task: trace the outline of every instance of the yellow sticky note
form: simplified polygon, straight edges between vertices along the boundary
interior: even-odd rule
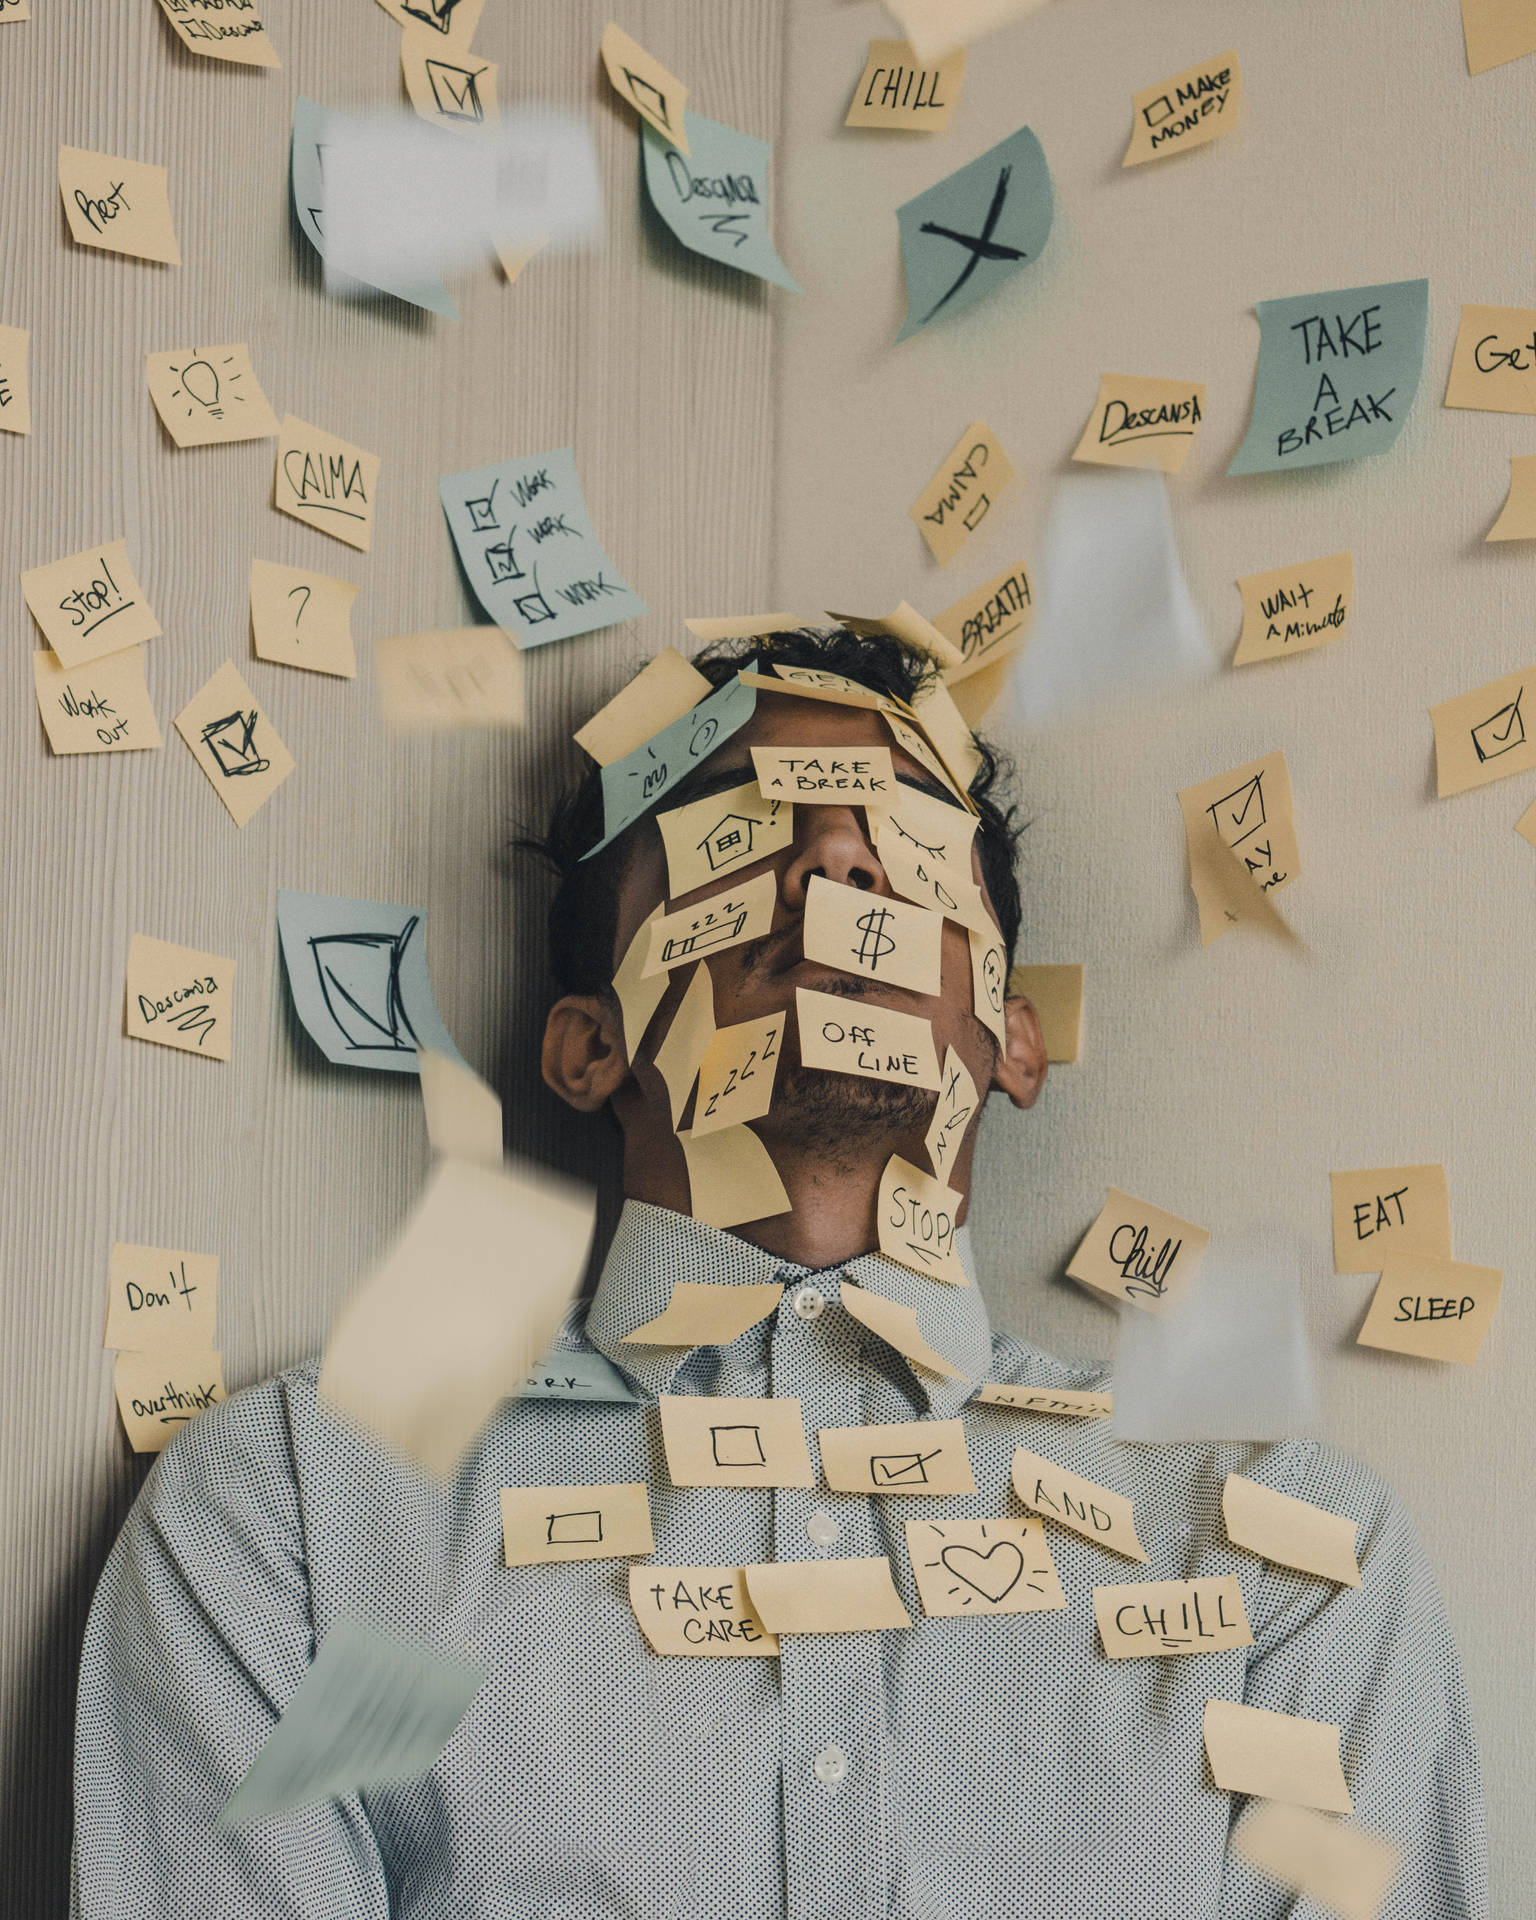
[[[692,1132],[695,1137],[763,1117],[770,1109],[781,1046],[785,1015],[777,1014],[715,1030],[698,1065],[698,1088]]]
[[[989,427],[979,420],[973,421],[939,467],[908,512],[940,566],[948,564],[981,527],[1016,474],[999,440]]]
[[[1257,893],[1270,896],[1296,878],[1300,870],[1290,777],[1283,752],[1276,751],[1178,792],[1190,862],[1190,879],[1199,912],[1202,943],[1208,946],[1241,918],[1242,909],[1232,904],[1232,865],[1220,849],[1230,849]]]
[[[1242,97],[1242,76],[1237,54],[1229,50],[1152,85],[1133,96],[1132,133],[1121,165],[1130,166],[1208,143],[1229,131],[1237,119]]]
[[[377,0],[377,4],[405,31],[421,26],[431,32],[446,48],[461,49],[469,46],[479,22],[486,0]]]
[[[949,669],[946,677],[951,688],[996,662],[1010,657],[1023,646],[1033,613],[1032,589],[1026,564],[1020,560],[1002,571],[934,617],[934,626],[961,652],[960,664]]]
[[[773,1655],[779,1652],[779,1640],[762,1625],[748,1594],[744,1570],[738,1567],[664,1567],[653,1564],[629,1569],[629,1598],[639,1628],[656,1654],[724,1657]]]
[[[767,872],[726,888],[674,913],[662,915],[651,925],[646,974],[665,973],[678,966],[769,933],[777,899],[777,876]]]
[[[1312,1809],[1270,1800],[1255,1802],[1231,1835],[1231,1849],[1267,1878],[1293,1889],[1340,1920],[1378,1920],[1402,1858],[1397,1846],[1363,1830],[1337,1822]]]
[[[846,973],[886,983],[924,995],[938,996],[941,984],[943,917],[925,907],[869,892],[813,875],[808,884],[802,931],[805,958]]]
[[[890,615],[871,616],[828,610],[827,618],[863,636],[888,636],[902,640],[917,651],[928,654],[945,668],[959,664],[956,649],[943,633],[908,603],[902,600]],[[812,674],[816,670],[775,667],[781,677],[797,677]],[[879,696],[881,709],[887,709],[894,704],[888,697]]]
[[[906,41],[898,39],[871,39],[865,64],[843,125],[860,128],[869,127],[941,132],[947,127],[963,85],[966,55],[962,47],[935,62],[918,62]]]
[[[380,707],[386,726],[397,733],[469,727],[519,729],[526,720],[525,676],[521,653],[501,629],[490,625],[383,637],[374,646]]]
[[[910,716],[942,758],[954,781],[964,794],[981,768],[982,760],[971,727],[958,708],[944,677],[940,675],[926,680],[915,692]]]
[[[1340,1729],[1335,1725],[1213,1698],[1206,1702],[1203,1723],[1205,1750],[1215,1785],[1220,1789],[1348,1815],[1353,1808],[1339,1758]]]
[[[364,552],[370,549],[380,458],[288,414],[281,421],[274,479],[274,506],[283,512]]]
[[[804,624],[800,616],[790,612],[767,614],[685,618],[684,625],[694,637],[706,643],[750,637],[761,637],[775,632],[794,629]]]
[[[1444,406],[1520,414],[1536,414],[1536,310],[1493,306],[1463,306],[1444,402]]]
[[[1383,1262],[1381,1276],[1357,1343],[1425,1358],[1469,1364],[1476,1358],[1501,1295],[1503,1271],[1422,1253],[1390,1253]]]
[[[50,646],[64,666],[71,668],[160,636],[162,631],[129,562],[125,540],[118,540],[94,546],[55,562],[23,571],[19,577],[27,603]]]
[[[1463,25],[1469,74],[1476,75],[1536,51],[1536,17],[1524,0],[1461,0]]]
[[[1075,1252],[1067,1268],[1068,1275],[1118,1301],[1125,1301],[1155,1313],[1167,1312],[1198,1270],[1210,1241],[1208,1230],[1109,1186],[1104,1207]]]
[[[969,1283],[955,1246],[959,1212],[965,1197],[898,1155],[891,1155],[882,1175],[878,1196],[878,1229],[880,1249],[887,1257],[919,1273],[960,1287]]]
[[[180,43],[192,53],[236,63],[279,69],[282,64],[257,12],[255,0],[240,0],[233,6],[230,0],[160,0],[161,9]]]
[[[937,1520],[909,1519],[905,1522],[906,1544],[923,1611],[929,1617],[970,1617],[1063,1609],[1067,1605],[1046,1541],[1043,1523],[1036,1519],[1005,1518]]]
[[[493,1089],[462,1061],[428,1047],[418,1047],[417,1065],[429,1141],[434,1153],[499,1168],[504,1158],[502,1106]]]
[[[276,436],[279,424],[256,378],[246,344],[229,344],[179,349],[145,355],[146,378],[153,403],[168,433],[178,447],[193,447]]]
[[[764,799],[754,780],[743,785],[655,815],[667,857],[669,897],[679,898],[789,846],[794,832],[792,804],[782,799]]]
[[[232,996],[235,961],[134,933],[130,941],[126,977],[126,1035],[227,1062],[232,1048]]]
[[[1343,634],[1353,605],[1354,582],[1352,553],[1346,552],[1237,579],[1243,603],[1243,623],[1232,665],[1285,657],[1329,643]]]
[[[964,784],[959,781],[935,748],[930,738],[902,714],[885,709],[882,714],[883,721],[898,744],[912,759],[932,773],[939,782],[948,787],[969,811],[976,811]]]
[[[1529,771],[1536,763],[1536,710],[1528,727],[1522,701],[1528,680],[1536,680],[1536,667],[1518,671],[1430,708],[1435,737],[1438,797],[1446,797],[1507,776]]]
[[[238,827],[244,825],[294,769],[294,760],[232,661],[227,661],[175,717],[175,725]]]
[[[514,284],[528,263],[548,242],[542,238],[525,245],[515,245],[499,240],[493,240],[493,248],[505,282],[509,285]]]
[[[1331,1173],[1335,1272],[1344,1273],[1379,1271],[1388,1252],[1420,1252],[1449,1257],[1452,1249],[1448,1187],[1443,1165],[1419,1165]]]
[[[846,1072],[939,1091],[940,1077],[930,1023],[925,1019],[801,987],[796,992],[797,1020],[802,1065],[821,1070]]]
[[[174,265],[181,263],[168,196],[168,169],[62,145],[59,150],[59,180],[66,216],[75,243]]]
[[[0,0],[0,25],[31,20],[30,0]]]
[[[675,649],[667,646],[652,659],[575,733],[574,739],[599,765],[606,766],[626,757],[713,692],[711,683]]]
[[[144,648],[135,647],[67,669],[50,649],[38,649],[33,653],[34,681],[39,710],[54,755],[124,751],[161,747],[162,737],[145,682]]]
[[[1515,823],[1515,830],[1534,847],[1536,847],[1536,801],[1533,802]]]
[[[889,0],[888,9],[895,17],[918,58],[930,61],[996,30],[1037,9],[1044,0]]]
[[[451,132],[474,131],[499,122],[497,91],[498,63],[474,56],[462,48],[444,48],[441,35],[429,26],[411,26],[402,33],[400,51],[403,82],[413,108],[420,117]]]
[[[888,1299],[865,1288],[846,1282],[840,1287],[840,1301],[851,1316],[920,1368],[947,1378],[962,1379],[967,1377],[931,1345],[922,1333],[914,1308]]]
[[[688,89],[681,81],[614,22],[608,22],[600,43],[601,56],[612,86],[655,131],[685,154],[689,153],[685,117]]]
[[[670,975],[663,971],[651,976],[645,970],[649,956],[652,925],[661,917],[662,903],[658,902],[630,940],[612,983],[614,992],[620,1003],[627,1058],[633,1063],[651,1019],[667,991]]]
[[[1267,1560],[1351,1586],[1361,1585],[1356,1549],[1357,1522],[1240,1475],[1230,1472],[1223,1483],[1223,1518],[1230,1542]]]
[[[895,1588],[889,1558],[879,1557],[803,1561],[751,1566],[744,1569],[749,1594],[764,1624],[774,1633],[861,1631],[906,1627],[913,1624]]]
[[[1112,1394],[1070,1389],[1040,1389],[1005,1383],[987,1382],[974,1395],[975,1402],[1014,1409],[1018,1411],[1056,1414],[1077,1418],[1100,1418],[1112,1413]]]
[[[1075,1063],[1080,1057],[1082,1043],[1084,967],[1075,963],[1038,963],[1017,965],[1009,972],[1008,997],[1024,997],[1035,1007],[1049,1063]]]
[[[1072,457],[1079,462],[1148,469],[1174,474],[1181,472],[1203,419],[1206,390],[1202,383],[1118,374],[1103,374],[1093,408]]]
[[[990,1029],[1002,1050],[1007,1044],[1005,1004],[1008,969],[1006,951],[995,927],[984,932],[971,928],[968,933],[972,967],[973,991],[973,1010],[978,1020]]]
[[[109,1302],[103,1344],[108,1349],[159,1353],[179,1348],[211,1350],[215,1340],[218,1264],[217,1255],[115,1242],[111,1250],[109,1270]]]
[[[122,1351],[117,1354],[114,1372],[114,1387],[125,1432],[135,1453],[158,1453],[197,1413],[226,1398],[220,1352],[175,1347],[157,1351]]]
[[[706,964],[696,965],[665,1035],[655,1051],[654,1064],[668,1090],[673,1129],[678,1129],[693,1089],[701,1060],[715,1033],[711,976]]]
[[[1148,1559],[1134,1527],[1133,1504],[1129,1498],[1084,1478],[1027,1449],[1015,1449],[1012,1460],[1012,1484],[1022,1504],[1061,1523],[1086,1538],[1134,1560],[1144,1562]]]
[[[504,1562],[508,1567],[570,1562],[649,1554],[655,1548],[645,1483],[501,1488]]]
[[[662,1394],[658,1402],[669,1476],[674,1486],[760,1487],[811,1487],[814,1481],[798,1399]]]
[[[1110,1659],[1218,1652],[1254,1644],[1237,1575],[1201,1579],[1160,1581],[1094,1586],[1093,1601],[1103,1652]]]
[[[978,1107],[978,1095],[974,1080],[964,1062],[953,1047],[947,1047],[943,1066],[939,1096],[924,1142],[934,1172],[940,1182],[946,1182]]]
[[[702,1345],[727,1346],[777,1310],[784,1290],[780,1282],[724,1285],[675,1279],[664,1312],[624,1336],[625,1343],[693,1348]]]
[[[874,746],[843,750],[811,747],[782,748],[751,747],[758,788],[765,798],[780,798],[801,804],[862,805],[871,800],[882,806],[888,804],[896,787],[889,748]]]
[[[697,1137],[687,1132],[676,1135],[683,1148],[689,1181],[691,1215],[704,1223],[724,1229],[775,1216],[790,1210],[791,1202],[766,1147],[748,1125],[742,1124]]]
[[[867,815],[879,859],[890,885],[899,895],[986,936],[995,936],[996,926],[971,871],[969,840],[978,816],[907,787],[899,787],[896,802],[888,813],[871,807]],[[944,823],[954,820],[954,830]]]
[[[278,663],[344,677],[355,677],[356,667],[350,626],[351,608],[359,589],[352,583],[313,571],[252,559],[250,579],[251,616],[254,650],[259,657]]]
[[[30,394],[28,371],[29,332],[25,329],[0,325],[0,430],[24,434],[31,431]],[[7,16],[0,12],[0,21]]]
[[[1487,542],[1536,538],[1536,455],[1528,456],[1511,456],[1509,488],[1504,506],[1485,538]]]
[[[822,1471],[828,1487],[835,1491],[929,1497],[975,1493],[976,1489],[961,1420],[948,1419],[820,1429],[818,1436]]]

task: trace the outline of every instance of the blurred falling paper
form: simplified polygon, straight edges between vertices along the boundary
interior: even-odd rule
[[[1150,471],[1126,470],[1089,475],[1067,474],[1059,481],[1046,529],[1039,569],[1040,603],[1028,646],[1016,665],[1011,691],[1017,717],[1027,726],[1043,726],[1067,711],[1129,694],[1149,692],[1213,674],[1218,664],[1182,572],[1172,530],[1163,475]]]
[[[547,1351],[583,1273],[594,1226],[593,1194],[531,1165],[494,1167],[445,1158],[437,1164],[416,1207],[393,1246],[334,1320],[317,1383],[320,1395],[440,1478],[450,1476],[459,1457],[503,1398],[516,1391]]]
[[[1217,1237],[1174,1310],[1163,1318],[1122,1308],[1114,1380],[1113,1432],[1119,1441],[1152,1443],[1221,1440],[1267,1441],[1316,1433],[1319,1416],[1300,1300],[1298,1246],[1293,1232],[1274,1223]]]
[[[575,115],[528,107],[504,113],[496,128],[473,140],[455,138],[409,114],[327,115],[324,133],[323,217],[327,291],[350,292],[352,279],[392,289],[433,282],[445,272],[481,262],[495,244],[523,246],[542,238],[555,248],[593,243],[600,235],[601,194],[595,154],[587,127]]]
[[[436,1764],[488,1673],[483,1666],[398,1640],[355,1621],[339,1619],[329,1628],[307,1673],[216,1823],[225,1828],[363,1789],[420,1779]]]

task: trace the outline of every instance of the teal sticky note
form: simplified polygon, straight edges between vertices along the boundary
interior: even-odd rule
[[[1249,429],[1228,470],[1229,475],[1273,471],[1351,460],[1386,451],[1397,439],[1416,394],[1421,371],[1427,324],[1428,280],[1420,279],[1260,302],[1256,308],[1261,330],[1259,369]]]
[[[408,1073],[419,1073],[418,1048],[426,1047],[463,1062],[436,1006],[426,959],[424,912],[405,906],[281,889],[276,897],[279,934],[294,1009],[308,1032],[331,1063]]]
[[[354,1620],[338,1620],[329,1627],[302,1682],[217,1819],[225,1829],[338,1796],[423,1778],[433,1769],[488,1675],[485,1666],[401,1641]]]
[[[683,118],[690,151],[687,156],[641,121],[642,176],[651,204],[676,237],[690,250],[793,291],[801,291],[776,253],[768,220],[767,203],[772,151],[768,143],[685,109]]]
[[[601,780],[604,804],[604,838],[582,857],[591,858],[660,800],[705,758],[732,737],[754,715],[757,690],[734,674],[703,701],[627,755],[603,768]],[[742,671],[755,671],[755,661]]]
[[[625,1403],[638,1402],[640,1396],[631,1389],[617,1368],[596,1352],[577,1352],[556,1346],[547,1353],[533,1374],[526,1377],[519,1397]]]
[[[897,209],[908,295],[908,311],[897,340],[905,339],[938,317],[959,311],[993,290],[1040,255],[1051,229],[1054,203],[1050,171],[1037,137],[1026,126]]]

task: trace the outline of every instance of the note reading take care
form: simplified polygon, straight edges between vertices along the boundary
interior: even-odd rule
[[[1028,1449],[1018,1448],[1013,1453],[1011,1474],[1014,1490],[1024,1505],[1061,1523],[1084,1537],[1138,1562],[1148,1560],[1135,1531],[1131,1499],[1073,1473]]]
[[[168,433],[178,447],[194,447],[277,436],[280,426],[257,380],[246,344],[228,344],[206,347],[190,347],[145,355],[146,376],[151,398]]]
[[[654,1543],[646,1484],[626,1484],[501,1488],[504,1563],[508,1566],[564,1563],[653,1553]]]
[[[743,1487],[811,1487],[814,1481],[798,1399],[661,1394],[658,1405],[669,1476],[674,1486]]]
[[[1206,391],[1203,383],[1119,374],[1103,374],[1091,414],[1071,458],[1085,463],[1146,468],[1174,474],[1181,472],[1203,419]]]
[[[352,583],[313,571],[253,558],[250,576],[251,619],[254,649],[259,657],[278,663],[348,678],[355,677],[356,667],[350,627],[351,608],[359,589]]]
[[[974,1493],[976,1488],[965,1440],[963,1424],[958,1418],[819,1429],[818,1438],[823,1476],[833,1491],[918,1496],[943,1496]]]
[[[112,752],[159,748],[163,740],[145,681],[145,655],[143,647],[133,647],[72,668],[65,667],[50,648],[37,649],[33,655],[34,684],[39,710],[54,755]]]
[[[1222,1790],[1345,1814],[1354,1810],[1339,1758],[1340,1728],[1335,1725],[1213,1698],[1206,1702],[1203,1725],[1206,1752],[1214,1782]]]
[[[31,427],[30,390],[28,371],[29,330],[0,324],[0,430],[23,434],[30,433]]]
[[[1104,1654],[1111,1659],[1219,1652],[1254,1644],[1237,1575],[1202,1579],[1160,1581],[1101,1586],[1093,1588],[1094,1608]]]
[[[1206,144],[1230,130],[1237,119],[1242,97],[1242,73],[1236,52],[1229,50],[1148,87],[1133,96],[1132,133],[1122,164],[1127,167]]]
[[[218,1268],[218,1255],[120,1242],[112,1246],[109,1265],[109,1302],[103,1341],[104,1348],[157,1354],[180,1347],[212,1351],[215,1339]]]
[[[272,723],[232,662],[227,661],[174,718],[175,726],[238,827],[243,827],[294,769],[294,762]]]
[[[1344,632],[1354,601],[1353,555],[1346,552],[1237,579],[1243,605],[1243,622],[1233,666],[1297,654],[1335,640]]]
[[[1015,477],[1015,470],[996,435],[980,419],[971,423],[934,474],[908,512],[938,564],[948,565],[983,525],[995,505]]]
[[[1157,1313],[1168,1311],[1200,1266],[1211,1238],[1208,1231],[1185,1219],[1110,1187],[1103,1208],[1066,1267],[1070,1276],[1111,1297]]]
[[[286,415],[281,422],[274,477],[274,504],[277,509],[364,552],[370,550],[380,458],[294,416]]]
[[[192,53],[231,62],[278,69],[282,63],[266,33],[254,0],[240,0],[239,6],[232,6],[229,0],[158,0],[163,13],[178,41]]]
[[[1067,1605],[1047,1544],[1043,1523],[1036,1518],[995,1518],[907,1519],[904,1524],[907,1549],[925,1616],[946,1618],[1061,1610]]]
[[[1536,767],[1536,693],[1529,727],[1523,702],[1528,682],[1536,682],[1536,667],[1518,671],[1430,707],[1435,741],[1438,797],[1445,797]]]
[[[1362,1584],[1356,1549],[1357,1521],[1325,1510],[1242,1475],[1230,1473],[1224,1479],[1222,1501],[1226,1535],[1233,1544],[1273,1562],[1353,1587]]]
[[[162,1348],[118,1352],[114,1369],[114,1389],[122,1422],[132,1450],[139,1453],[157,1453],[200,1412],[226,1398],[221,1353],[187,1346],[179,1341]]]
[[[1050,233],[1054,208],[1051,173],[1036,135],[1026,125],[896,209],[909,305],[897,340],[906,339],[938,317],[955,314],[992,291],[1039,256]]]
[[[882,1174],[877,1203],[880,1250],[896,1262],[929,1277],[962,1287],[970,1283],[955,1248],[958,1216],[965,1197],[900,1156],[892,1154]]]
[[[773,152],[769,143],[684,108],[680,111],[685,138],[681,144],[653,127],[648,116],[640,129],[642,178],[647,199],[666,226],[688,250],[792,291],[801,291],[776,251],[768,211]]]
[[[896,39],[871,39],[865,67],[855,88],[844,126],[862,128],[893,128],[940,133],[947,127],[962,90],[966,58],[964,49],[959,47],[935,62],[919,62],[907,41]]]
[[[1449,1258],[1452,1250],[1448,1186],[1443,1165],[1417,1165],[1331,1173],[1334,1258],[1336,1273],[1378,1272],[1386,1255],[1398,1252],[1428,1253]]]
[[[775,1634],[859,1631],[909,1627],[912,1623],[895,1587],[889,1559],[883,1556],[861,1558],[795,1561],[745,1567],[744,1571],[749,1595],[765,1626]]]
[[[59,147],[59,186],[71,235],[76,244],[114,251],[173,266],[181,263],[168,196],[167,168],[66,146]]]
[[[232,996],[235,961],[135,933],[131,938],[127,964],[125,1023],[127,1036],[227,1061],[232,1048]]]
[[[1380,1280],[1358,1338],[1358,1343],[1428,1359],[1470,1364],[1475,1359],[1490,1326],[1502,1289],[1502,1270],[1422,1253],[1398,1252],[1384,1258]]]
[[[777,1637],[765,1628],[749,1595],[742,1567],[666,1567],[653,1564],[629,1569],[629,1598],[637,1623],[651,1649],[657,1654],[724,1657],[776,1655],[780,1651]]]
[[[796,988],[796,1003],[800,1057],[804,1066],[831,1071],[841,1071],[939,1091],[941,1082],[930,1023],[925,1019],[811,989]]]
[[[24,597],[47,642],[64,667],[72,668],[161,636],[162,631],[129,562],[125,540],[117,540],[94,546],[55,562],[22,571],[20,578]]]
[[[612,86],[660,136],[688,155],[689,149],[684,116],[689,89],[657,59],[615,23],[607,23],[600,44],[600,54]]]

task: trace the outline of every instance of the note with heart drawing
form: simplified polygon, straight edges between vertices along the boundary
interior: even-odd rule
[[[1043,1521],[1022,1518],[950,1519],[939,1522],[909,1519],[906,1523],[907,1546],[924,1614],[953,1618],[963,1615],[1002,1614],[1061,1609],[1067,1605],[1046,1543]]]

